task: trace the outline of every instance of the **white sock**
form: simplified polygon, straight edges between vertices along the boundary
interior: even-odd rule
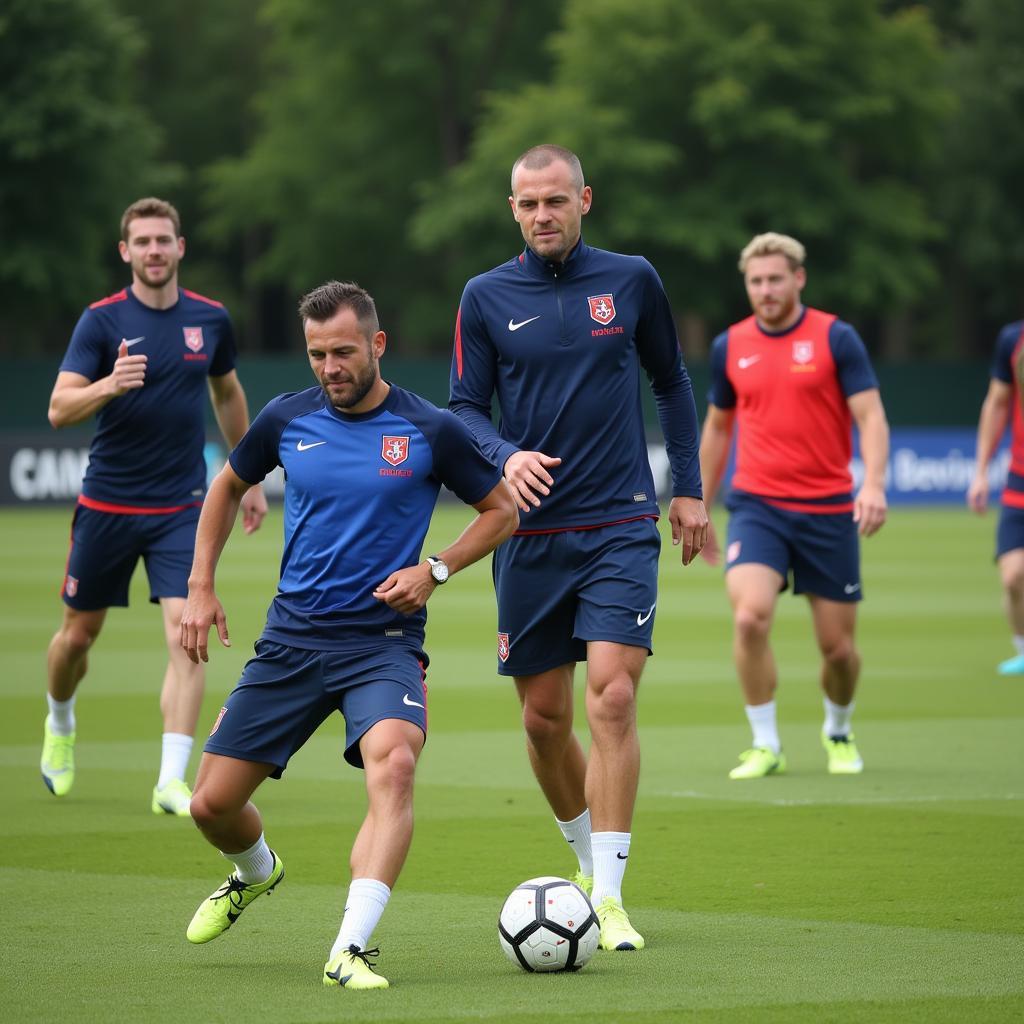
[[[49,711],[47,722],[48,727],[53,735],[68,736],[75,732],[76,722],[74,711],[75,699],[74,695],[66,701],[58,701],[47,693],[47,700]]]
[[[572,845],[578,860],[581,873],[586,876],[592,876],[594,871],[591,841],[591,822],[589,809],[585,809],[579,816],[569,821],[562,821],[556,818],[556,822],[567,842]]]
[[[827,737],[845,737],[849,735],[851,718],[856,703],[851,701],[849,705],[843,706],[834,703],[825,695],[823,702],[825,712],[824,731]]]
[[[162,736],[162,755],[160,771],[157,787],[161,788],[173,779],[184,780],[187,767],[193,744],[193,737],[184,734],[164,732]]]
[[[1012,639],[1015,648],[1016,648],[1018,655],[1024,656],[1024,636],[1014,635]]]
[[[781,746],[776,723],[776,706],[774,700],[764,704],[752,706],[745,704],[745,712],[751,727],[753,736],[752,745],[756,747],[767,747],[777,754],[781,751]]]
[[[349,889],[344,914],[339,933],[332,947],[329,960],[343,950],[354,944],[359,950],[365,950],[387,904],[391,893],[390,888],[382,882],[369,878],[352,879]]]
[[[247,884],[256,884],[266,881],[271,875],[275,865],[275,859],[262,833],[256,843],[248,849],[239,853],[223,853],[221,854],[235,864],[237,877]]]
[[[615,832],[594,832],[591,837],[594,865],[594,885],[591,900],[595,907],[604,899],[609,896],[621,902],[621,893],[622,881],[628,857],[631,839],[631,833]]]

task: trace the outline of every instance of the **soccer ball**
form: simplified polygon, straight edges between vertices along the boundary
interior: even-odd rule
[[[506,900],[499,915],[498,928],[501,947],[512,962],[530,972],[578,971],[590,960],[598,946],[600,926],[588,896],[575,883],[559,877],[545,876],[525,881],[515,888]]]

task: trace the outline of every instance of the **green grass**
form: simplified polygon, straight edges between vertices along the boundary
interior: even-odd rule
[[[499,951],[494,920],[506,892],[525,877],[574,869],[527,768],[512,687],[494,674],[494,612],[487,565],[475,566],[434,595],[429,631],[431,733],[418,776],[416,836],[407,866],[377,933],[391,991],[365,994],[321,989],[320,970],[339,923],[347,877],[347,853],[364,808],[361,776],[341,761],[341,719],[331,720],[293,761],[282,782],[265,784],[258,797],[270,841],[288,865],[288,880],[226,936],[209,946],[190,947],[183,932],[196,905],[226,873],[226,865],[185,820],[154,818],[148,806],[159,755],[158,691],[164,665],[159,622],[138,572],[131,609],[112,611],[79,696],[78,780],[70,797],[56,802],[38,779],[46,647],[60,615],[57,594],[66,554],[67,511],[0,514],[0,622],[4,672],[0,696],[0,903],[5,941],[0,973],[2,1017],[12,1021],[516,1021],[741,1022],[1011,1021],[1024,1017],[1024,759],[1021,755],[1024,679],[998,679],[992,666],[1010,652],[991,555],[993,524],[958,511],[896,512],[884,531],[865,545],[865,591],[859,635],[865,665],[856,729],[868,769],[861,777],[828,777],[817,737],[822,713],[806,603],[786,595],[781,600],[774,641],[781,671],[780,720],[790,766],[788,775],[741,785],[725,777],[749,737],[730,660],[730,623],[720,573],[700,563],[683,571],[666,544],[654,647],[641,689],[642,779],[625,896],[649,947],[638,955],[601,954],[578,976],[527,976],[514,969]],[[201,731],[205,733],[252,646],[277,579],[281,520],[276,514],[256,537],[233,536],[219,578],[235,647],[213,650]],[[431,536],[450,537],[465,517],[445,509]]]

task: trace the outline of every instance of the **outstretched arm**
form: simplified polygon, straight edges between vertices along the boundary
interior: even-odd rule
[[[214,480],[206,496],[198,524],[193,565],[189,580],[189,592],[181,624],[181,645],[193,662],[208,661],[208,635],[211,627],[215,623],[222,646],[229,647],[230,643],[225,614],[215,592],[214,580],[217,563],[232,529],[243,496],[251,485],[239,477],[227,463]]]
[[[517,528],[519,520],[515,500],[506,481],[502,479],[482,500],[473,504],[478,514],[454,542],[439,552],[438,556],[447,564],[452,575],[490,553]],[[424,606],[438,584],[432,578],[429,563],[425,562],[392,573],[374,592],[374,597],[403,614],[410,615]]]
[[[1012,400],[1012,386],[993,377],[981,409],[977,433],[975,474],[967,493],[967,504],[970,509],[980,515],[986,511],[989,494],[988,470],[992,458],[1009,422]]]

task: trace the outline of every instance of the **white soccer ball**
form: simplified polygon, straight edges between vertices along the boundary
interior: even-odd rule
[[[571,881],[555,876],[544,876],[525,881],[515,888],[506,900],[499,915],[498,928],[501,947],[512,962],[530,972],[576,971],[583,967],[592,957],[598,946],[600,926],[587,894]]]

